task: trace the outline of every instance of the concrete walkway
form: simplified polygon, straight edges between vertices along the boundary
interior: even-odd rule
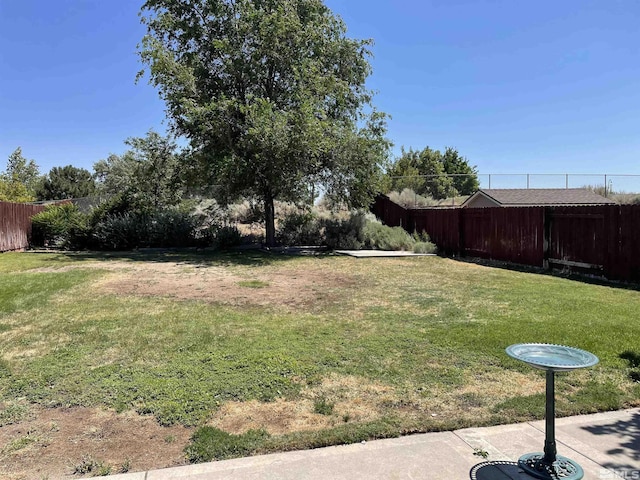
[[[370,480],[374,479],[441,480],[486,480],[533,479],[517,468],[517,460],[522,454],[543,451],[545,421],[527,423],[424,434],[313,450],[274,454],[144,472],[110,476],[113,480],[165,480],[172,479],[195,480]],[[578,462],[584,470],[586,480],[615,479],[640,480],[640,408],[621,411],[563,418],[556,421],[556,435],[558,454]]]
[[[351,256],[357,258],[370,258],[393,257],[403,257],[426,256],[438,256],[435,254],[428,254],[416,253],[409,251],[396,251],[374,250],[335,250],[334,253],[341,255]]]

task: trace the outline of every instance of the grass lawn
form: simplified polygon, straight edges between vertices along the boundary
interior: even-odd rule
[[[95,407],[123,415],[150,415],[160,426],[186,426],[191,437],[184,451],[191,462],[273,451],[306,448],[418,432],[538,419],[544,417],[544,374],[509,358],[503,350],[510,344],[525,342],[561,343],[589,350],[601,358],[597,367],[557,375],[556,390],[558,416],[639,406],[640,400],[640,321],[640,291],[595,285],[555,277],[497,269],[435,257],[356,259],[336,256],[292,257],[248,252],[222,255],[188,254],[109,255],[20,253],[0,255],[0,431],[54,408]],[[39,446],[33,434],[0,446],[0,455],[20,461],[20,453]],[[48,441],[65,441],[51,434]]]

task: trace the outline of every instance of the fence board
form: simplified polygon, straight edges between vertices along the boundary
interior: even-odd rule
[[[442,253],[449,255],[455,255],[459,253],[460,249],[460,240],[459,229],[461,213],[461,209],[426,209],[412,210],[412,222],[409,223],[413,230],[420,233],[427,232],[433,241],[438,247]]]
[[[376,199],[374,205],[371,210],[378,218],[382,219],[385,224],[389,226],[401,226],[408,230],[408,225],[407,220],[408,210],[401,206],[393,202],[385,195],[379,195]]]
[[[609,260],[605,266],[605,273],[607,277],[635,282],[640,282],[640,205],[624,205],[619,208],[619,214],[617,223],[614,226],[617,238],[614,242],[610,241],[609,250],[611,252]]]
[[[31,231],[31,217],[37,213],[41,212],[45,207],[41,205],[35,205],[5,202],[0,202],[0,252],[26,249],[29,244],[29,238]]]
[[[491,225],[490,210],[485,208],[472,208],[468,209],[463,209],[461,226],[462,230],[462,236],[464,240],[461,246],[461,254],[473,256],[481,258],[491,258]]]
[[[606,250],[608,240],[605,228],[605,216],[609,215],[608,206],[590,206],[588,207],[550,207],[548,211],[550,218],[550,248],[549,257],[550,261],[557,260],[564,262],[580,263],[592,265],[599,269],[604,269]],[[614,205],[613,209],[620,208]]]

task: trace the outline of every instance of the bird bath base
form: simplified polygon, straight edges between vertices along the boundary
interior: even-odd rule
[[[583,478],[584,474],[583,469],[575,462],[563,456],[556,455],[556,460],[551,464],[545,462],[545,453],[529,453],[520,457],[518,461],[518,466],[528,474],[537,478],[547,480],[579,480]]]

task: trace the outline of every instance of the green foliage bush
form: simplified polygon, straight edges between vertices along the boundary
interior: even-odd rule
[[[293,211],[285,214],[284,218],[279,222],[276,237],[277,243],[288,246],[295,245],[321,245],[324,239],[321,222],[313,212],[303,211]]]
[[[86,232],[87,224],[87,219],[86,215],[82,214],[74,204],[70,203],[54,205],[49,206],[43,211],[37,214],[32,217],[32,235],[31,242],[33,246],[41,247],[46,246],[65,248],[73,248],[77,243],[77,238]]]
[[[122,193],[115,196],[93,208],[89,214],[88,218],[88,222],[91,227],[95,227],[100,222],[109,217],[121,215],[130,212],[138,211],[141,212],[143,210],[136,200],[129,195]]]
[[[389,227],[376,222],[368,222],[364,228],[365,243],[368,248],[380,250],[412,250],[415,243],[415,239],[401,227]]]
[[[34,217],[32,244],[36,246],[48,245],[68,249],[127,250],[139,248],[167,248],[197,246],[226,249],[242,244],[243,237],[237,227],[231,224],[229,213],[216,204],[185,204],[179,207],[154,210],[141,204],[129,195],[120,194],[97,206],[88,214],[82,214],[73,203],[53,206]],[[324,245],[332,249],[354,249],[369,248],[383,250],[413,250],[420,253],[432,253],[436,250],[426,234],[409,235],[401,228],[384,226],[362,211],[332,213],[302,210],[292,205],[280,217],[276,239],[282,245]]]
[[[432,242],[428,233],[423,231],[422,233],[414,232],[412,236],[416,242],[413,247],[414,253],[433,254],[437,253],[437,246]]]
[[[365,236],[364,232],[367,221],[365,214],[360,212],[354,212],[347,219],[334,218],[330,218],[323,221],[325,238],[324,241],[327,246],[332,249],[361,249],[365,243]]]
[[[280,221],[277,236],[279,243],[286,245],[325,245],[331,249],[350,249],[355,250],[366,248],[381,250],[401,250],[414,251],[418,253],[436,253],[436,247],[425,232],[410,234],[400,227],[391,227],[383,225],[371,216],[360,211],[338,214],[323,217],[315,212],[294,210],[286,213]]]
[[[107,250],[128,250],[143,247],[182,247],[193,246],[196,242],[195,233],[196,225],[194,219],[190,214],[176,210],[161,210],[154,212],[125,212],[121,214],[109,215],[97,223],[93,230],[93,239],[97,248]]]
[[[243,434],[239,435],[230,434],[214,427],[205,426],[198,429],[191,438],[191,442],[185,449],[186,456],[191,463],[197,463],[206,462],[250,455],[265,442],[269,435],[265,430],[250,430]]]
[[[154,210],[142,205],[130,196],[122,194],[116,196],[94,208],[89,214],[82,214],[74,204],[54,205],[33,217],[32,246],[51,246],[68,249],[125,250],[147,247],[156,248],[164,248],[198,246],[212,246],[223,249],[239,245],[242,239],[237,227],[210,221],[208,215],[195,215],[188,208],[170,208]]]
[[[253,201],[245,200],[241,202],[228,205],[227,212],[230,220],[235,222],[244,223],[262,223],[264,220],[264,209],[261,203]]]
[[[427,195],[419,195],[409,188],[405,188],[400,192],[392,191],[387,195],[391,201],[407,208],[428,207],[438,205],[438,201]]]
[[[432,254],[437,253],[437,249],[436,245],[430,242],[416,242],[413,247],[413,252],[415,253],[426,254]]]
[[[218,249],[227,249],[241,244],[242,240],[241,234],[236,226],[228,225],[213,228],[213,234],[212,245]]]
[[[117,215],[110,215],[103,219],[94,227],[93,234],[93,238],[98,249],[105,250],[129,250],[140,246],[141,240],[146,234],[146,225],[139,222],[140,216],[134,213],[128,212]]]

